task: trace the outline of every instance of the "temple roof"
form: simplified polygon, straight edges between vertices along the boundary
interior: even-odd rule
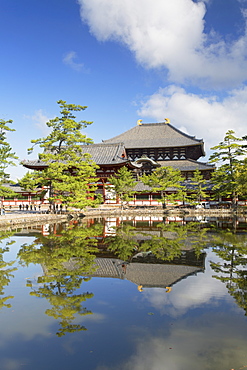
[[[195,266],[180,265],[164,264],[154,263],[156,264],[138,263],[140,262],[130,263],[126,264],[126,271],[123,271],[122,265],[124,261],[118,259],[102,258],[95,258],[95,266],[97,266],[97,270],[93,274],[89,274],[89,276],[94,277],[108,277],[113,278],[126,279],[132,282],[137,285],[141,285],[144,287],[160,287],[164,288],[168,286],[172,286],[181,280],[198,273],[203,272],[203,268]]]
[[[101,165],[111,165],[122,164],[130,162],[127,158],[125,150],[123,143],[113,143],[105,144],[99,143],[101,144],[96,144],[82,145],[81,148],[83,153],[87,153],[91,155],[91,160],[93,160],[96,164]],[[44,169],[48,165],[40,160],[23,160],[22,163],[24,167],[32,169]]]
[[[36,187],[35,189],[31,190],[27,190],[23,188],[18,184],[4,183],[3,182],[2,186],[6,187],[6,188],[15,192],[16,193],[21,193],[19,194],[26,193],[31,193],[29,194],[33,193],[36,194],[37,192],[42,191],[42,188],[40,187]]]
[[[128,161],[125,150],[124,144],[122,143],[113,143],[105,144],[99,143],[101,144],[97,144],[83,145],[82,147],[83,153],[88,153],[92,156],[92,160],[99,165],[104,165],[112,164],[111,165],[124,163]]]
[[[210,164],[203,162],[199,162],[195,160],[191,159],[186,159],[182,160],[171,160],[161,161],[157,162],[162,166],[160,167],[172,167],[176,169],[178,169],[183,172],[184,171],[195,171],[196,169],[201,170],[212,170],[212,172],[215,168],[215,166],[214,164]]]
[[[123,142],[126,149],[141,148],[148,148],[171,147],[178,147],[191,146],[198,145],[202,147],[202,152],[204,153],[203,148],[204,144],[202,139],[197,139],[193,136],[188,135],[177,129],[169,123],[150,123],[138,125],[119,135],[107,140],[103,140],[104,144]]]
[[[143,193],[148,192],[152,192],[152,188],[149,186],[142,183],[142,181],[137,181],[133,189],[134,192],[138,192]],[[187,180],[183,181],[179,184],[185,187],[187,191],[191,190],[196,189],[196,183],[191,180]],[[202,187],[204,191],[208,191],[212,190],[213,186],[213,184],[209,181],[207,181]],[[171,192],[177,192],[178,190],[178,188],[174,187],[168,187],[167,186],[166,191]]]

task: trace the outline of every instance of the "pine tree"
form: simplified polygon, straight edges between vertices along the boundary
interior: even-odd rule
[[[191,199],[197,202],[199,202],[207,197],[207,193],[205,191],[205,185],[207,184],[207,180],[205,180],[203,176],[199,170],[197,169],[196,169],[193,174],[193,176],[191,179],[190,184],[193,185],[193,189],[191,189],[191,194],[192,192]]]
[[[16,155],[12,150],[11,146],[10,145],[7,141],[7,137],[6,136],[8,132],[15,131],[15,129],[12,129],[8,126],[14,121],[10,120],[6,121],[2,119],[0,119],[0,197],[9,196],[11,196],[15,194],[13,191],[5,187],[3,184],[9,181],[9,174],[6,172],[8,167],[9,166],[13,165],[14,166],[16,165],[14,161],[15,160],[19,158]]]
[[[115,175],[110,176],[108,180],[113,187],[108,187],[115,192],[117,198],[120,199],[121,203],[121,207],[123,208],[124,202],[128,202],[131,198],[131,196],[133,193],[133,189],[136,183],[131,172],[125,167],[121,167]]]
[[[216,151],[210,156],[209,160],[213,163],[219,163],[220,165],[217,169],[212,176],[212,181],[214,185],[213,189],[217,196],[230,196],[232,199],[232,205],[234,209],[237,205],[237,201],[239,194],[239,184],[237,176],[237,169],[239,165],[241,158],[247,151],[242,144],[244,138],[239,138],[234,136],[234,130],[228,130],[225,135],[224,140],[217,145],[211,148],[211,149]]]
[[[33,174],[34,181],[33,186],[38,184],[49,188],[49,199],[52,204],[55,202],[61,202],[65,203],[69,206],[81,209],[87,206],[92,206],[96,204],[99,199],[96,201],[93,193],[96,189],[96,169],[99,167],[91,159],[89,154],[85,153],[82,149],[82,145],[89,144],[93,141],[80,131],[93,122],[82,121],[76,122],[74,112],[84,111],[87,107],[79,105],[69,104],[61,100],[56,103],[59,103],[61,116],[48,121],[47,126],[52,129],[48,137],[32,140],[33,145],[27,152],[32,153],[34,146],[38,145],[45,150],[39,155],[39,159],[47,166],[44,170],[39,172],[35,171]]]
[[[184,187],[180,184],[184,180],[182,177],[180,171],[171,167],[159,167],[149,175],[143,175],[141,179],[143,183],[151,188],[153,192],[157,192],[161,194],[161,202],[163,203],[163,207],[166,208],[167,201],[174,202],[178,199],[184,199],[185,194]],[[169,188],[172,188],[170,193],[168,195]]]

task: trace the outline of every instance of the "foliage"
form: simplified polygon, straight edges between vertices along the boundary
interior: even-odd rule
[[[83,152],[82,145],[93,143],[92,140],[81,133],[81,130],[93,122],[81,121],[77,122],[73,112],[82,111],[87,107],[79,105],[69,104],[61,100],[57,102],[59,103],[61,116],[50,120],[46,124],[51,130],[50,134],[44,138],[32,140],[33,146],[27,151],[31,153],[35,145],[39,145],[41,149],[44,148],[44,152],[39,155],[40,161],[45,163],[46,167],[43,171],[34,172],[33,177],[29,174],[21,180],[22,185],[26,183],[29,177],[33,187],[37,185],[41,185],[49,188],[49,197],[51,204],[57,201],[67,203],[68,206],[75,207],[81,209],[87,206],[94,205],[101,200],[93,194],[97,187],[96,170],[98,167],[90,158],[89,154]]]
[[[36,189],[38,184],[37,183],[39,180],[39,174],[28,171],[22,178],[23,179],[18,180],[18,183],[20,186],[21,187],[27,191],[31,191],[31,192],[35,190]]]
[[[210,156],[210,161],[213,163],[222,163],[215,171],[212,176],[212,181],[214,185],[213,189],[216,196],[230,196],[232,199],[232,204],[234,208],[237,203],[237,198],[241,193],[241,187],[239,187],[238,178],[236,174],[240,159],[247,152],[241,143],[243,139],[234,136],[234,130],[228,130],[225,135],[224,140],[217,145],[211,148],[211,149],[216,151]]]
[[[6,136],[8,132],[15,131],[15,130],[10,128],[9,125],[14,121],[10,120],[6,121],[2,119],[0,119],[0,196],[11,196],[15,193],[11,190],[2,185],[3,183],[8,182],[9,176],[9,175],[6,171],[8,166],[12,165],[16,165],[14,161],[14,160],[18,158],[12,150],[11,146],[10,145],[7,141],[7,137]]]
[[[207,180],[205,180],[203,176],[199,170],[197,169],[196,169],[193,174],[193,176],[191,179],[190,184],[193,185],[193,189],[190,189],[191,194],[192,193],[190,197],[191,199],[197,202],[199,202],[207,197],[207,194],[204,189],[205,189],[205,185],[207,184]]]
[[[247,194],[247,158],[245,158],[241,161],[238,162],[236,166],[236,170],[235,175],[238,186],[238,194],[241,196],[246,196]]]
[[[13,232],[7,231],[2,231],[0,237],[0,243],[2,243],[4,239],[6,241],[5,246],[6,247],[0,246],[0,297],[1,295],[0,302],[0,309],[4,307],[5,307],[11,308],[11,304],[10,303],[6,303],[7,300],[12,299],[15,297],[10,295],[3,298],[4,294],[4,287],[9,285],[10,281],[14,276],[12,273],[18,269],[14,267],[12,267],[15,262],[16,261],[10,261],[8,262],[4,261],[4,253],[5,253],[9,251],[9,246],[13,244],[14,242],[15,241],[8,240],[13,234]]]
[[[144,184],[149,186],[152,190],[152,192],[161,192],[161,198],[160,200],[163,204],[164,208],[166,208],[166,203],[167,201],[171,202],[175,202],[176,199],[183,199],[185,195],[184,187],[180,184],[183,180],[180,171],[171,167],[160,167],[154,171],[149,175],[143,175],[141,179]],[[172,188],[172,193],[168,195],[169,188]]]
[[[105,241],[108,250],[114,253],[116,256],[124,261],[131,262],[132,258],[138,253],[149,253],[156,258],[165,261],[171,261],[175,258],[181,256],[184,246],[189,244],[198,258],[201,254],[204,247],[208,244],[207,229],[205,228],[201,229],[199,223],[192,223],[185,225],[180,225],[175,223],[169,224],[161,223],[157,225],[157,233],[142,232],[135,228],[129,225],[123,225],[123,224],[116,228],[116,235],[107,237]],[[144,237],[144,242],[142,239],[142,234]]]
[[[246,234],[238,234],[229,230],[223,230],[216,235],[214,241],[213,250],[218,257],[220,257],[220,261],[215,262],[211,260],[210,264],[215,273],[216,274],[212,276],[224,283],[229,293],[236,301],[239,306],[245,310],[245,315],[247,315],[247,273],[246,269],[247,261],[247,238]]]
[[[125,225],[121,224],[121,226],[117,227],[116,230],[116,235],[110,236],[107,237],[104,242],[107,246],[107,249],[112,252],[119,258],[125,261],[131,260],[131,258],[137,251],[139,247],[138,243],[135,237],[136,235],[135,227],[129,225]]]
[[[203,249],[208,243],[207,233],[207,229],[205,228],[202,229],[198,223],[192,223],[184,225],[180,225],[175,223],[169,224],[164,224],[162,223],[156,226],[160,229],[160,235],[149,235],[152,237],[148,240],[144,241],[141,246],[141,249],[145,251],[151,251],[154,256],[159,259],[166,261],[171,261],[175,258],[180,257],[185,246],[188,247],[189,245],[191,250],[192,248],[199,259]]]
[[[57,333],[59,337],[68,332],[87,330],[83,325],[73,324],[77,314],[83,316],[93,313],[82,306],[82,302],[93,297],[93,294],[88,292],[82,293],[76,293],[83,281],[87,281],[89,278],[84,276],[93,273],[96,268],[94,264],[97,241],[97,235],[102,235],[102,226],[98,225],[88,228],[84,226],[77,226],[71,225],[68,229],[62,230],[58,234],[45,237],[41,235],[31,244],[21,246],[18,256],[21,264],[28,266],[31,263],[43,265],[44,275],[38,277],[37,281],[28,281],[26,285],[32,289],[31,296],[46,298],[52,307],[46,310],[46,314],[59,320],[60,327]]]
[[[115,175],[110,176],[108,180],[110,184],[114,186],[114,190],[117,197],[118,198],[120,199],[122,207],[123,207],[124,202],[128,202],[131,198],[131,196],[133,193],[133,189],[136,183],[131,172],[125,167],[121,167]]]

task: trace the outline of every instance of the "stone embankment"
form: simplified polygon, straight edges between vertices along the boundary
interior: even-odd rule
[[[124,215],[141,215],[150,216],[154,215],[173,216],[194,216],[217,217],[230,217],[237,214],[242,216],[246,215],[247,218],[247,212],[243,210],[239,210],[237,213],[230,209],[195,209],[185,208],[181,209],[171,208],[164,209],[161,207],[130,207],[121,209],[120,207],[108,207],[104,206],[104,207],[93,208],[87,209],[83,211],[83,215],[89,217],[119,216]]]
[[[44,212],[23,212],[16,210],[9,211],[4,215],[0,215],[0,229],[7,228],[20,225],[21,226],[36,224],[54,223],[65,222],[72,218],[85,217],[112,217],[131,216],[129,217],[142,216],[185,217],[187,216],[196,217],[200,216],[205,217],[225,217],[240,216],[247,219],[247,213],[245,210],[241,210],[236,213],[229,209],[164,209],[161,207],[131,207],[122,209],[119,207],[101,207],[95,208],[88,208],[81,212],[59,213],[55,214]]]
[[[4,215],[0,215],[0,228],[7,228],[12,226],[21,225],[38,224],[63,222],[68,220],[68,214],[57,214],[35,213],[9,212]]]

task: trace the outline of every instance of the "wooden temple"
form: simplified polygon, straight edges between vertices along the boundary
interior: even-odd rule
[[[205,156],[204,147],[204,143],[202,139],[197,139],[193,136],[187,135],[170,124],[168,118],[164,123],[152,123],[144,124],[139,121],[137,125],[129,130],[119,135],[107,140],[102,141],[104,144],[117,143],[123,143],[126,151],[127,158],[136,163],[142,163],[142,171],[145,172],[152,171],[154,167],[161,166],[171,166],[180,170],[186,180],[190,179],[196,169],[199,169],[205,179],[209,179],[216,166],[197,161],[200,157]]]
[[[163,123],[149,123],[143,124],[141,120],[138,121],[136,126],[121,134],[110,139],[101,141],[103,143],[95,144],[83,145],[82,149],[84,153],[89,153],[92,159],[99,167],[95,175],[99,178],[98,185],[98,192],[102,194],[105,203],[114,203],[111,192],[109,192],[109,185],[108,178],[119,170],[122,166],[127,166],[134,175],[137,181],[143,173],[148,174],[158,167],[170,166],[180,170],[186,182],[192,177],[195,170],[198,169],[206,180],[210,180],[211,174],[215,169],[214,165],[198,161],[200,157],[205,156],[203,140],[194,137],[184,133],[171,125],[167,118]],[[158,204],[157,197],[147,194],[147,189],[140,181],[135,188],[137,194],[134,198],[134,202],[139,199],[143,205],[151,205]],[[29,161],[22,161],[23,166],[29,169],[38,170],[42,170],[48,165],[39,160]],[[145,196],[140,194],[145,192]]]

